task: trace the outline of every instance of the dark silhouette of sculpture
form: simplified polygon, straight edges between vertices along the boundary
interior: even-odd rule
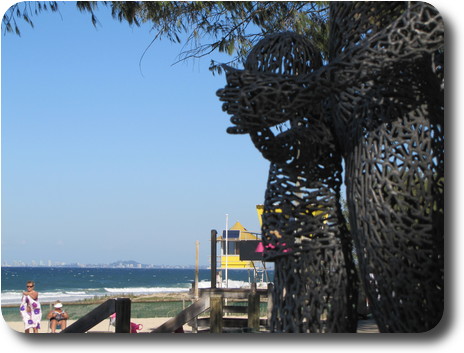
[[[339,202],[342,179],[341,157],[330,124],[323,119],[321,110],[304,107],[289,118],[290,129],[276,135],[267,127],[253,128],[249,133],[255,145],[271,163],[264,207],[262,232],[267,244],[267,256],[274,258],[276,263],[273,314],[271,327],[274,331],[293,332],[352,332],[356,330],[356,299],[355,270],[351,252],[351,245]],[[262,41],[252,50],[245,64],[245,69],[294,76],[311,73],[322,66],[321,56],[304,37],[291,33],[273,35]]]
[[[444,183],[443,22],[436,10],[426,3],[386,2],[335,2],[330,4],[331,25],[329,47],[329,61],[325,66],[309,42],[294,34],[287,33],[266,37],[249,55],[243,71],[227,67],[227,86],[218,93],[234,125],[228,133],[249,133],[255,145],[271,163],[262,228],[267,258],[275,262],[275,298],[271,328],[277,332],[354,332],[356,325],[356,281],[351,254],[351,238],[356,248],[361,278],[374,316],[381,332],[422,332],[431,329],[440,321],[444,304],[443,286],[444,250]],[[340,211],[341,159],[345,162],[345,177],[351,232],[349,237]],[[278,134],[273,132],[275,125],[282,129],[285,123],[289,129]]]

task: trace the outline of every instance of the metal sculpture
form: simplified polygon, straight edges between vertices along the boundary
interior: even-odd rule
[[[267,258],[275,262],[275,299],[271,326],[274,332],[354,332],[356,325],[356,281],[351,253],[351,238],[356,248],[361,279],[380,332],[424,332],[434,327],[440,320],[443,311],[444,225],[444,112],[443,63],[444,31],[442,19],[436,10],[426,3],[386,2],[336,2],[330,4],[331,32],[328,63],[324,66],[312,44],[300,36],[288,33],[273,35],[262,40],[249,55],[243,71],[227,67],[227,86],[218,92],[225,111],[232,115],[230,133],[248,133],[255,145],[271,163],[262,228]],[[349,238],[340,209],[341,159],[345,162],[345,176],[351,233]],[[276,135],[276,125],[281,131],[286,123],[288,129]]]

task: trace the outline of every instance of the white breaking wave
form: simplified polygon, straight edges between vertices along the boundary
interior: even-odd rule
[[[92,298],[96,295],[104,295],[104,293],[79,291],[72,291],[68,292],[64,291],[59,291],[55,292],[39,292],[39,301],[43,303],[46,302],[53,302],[59,300],[63,302],[79,301],[80,300]],[[11,304],[20,304],[22,295],[21,292],[15,292],[2,292],[1,299],[2,305]]]
[[[147,294],[156,293],[179,292],[185,292],[189,290],[189,288],[181,288],[175,287],[177,288],[169,287],[150,287],[152,288],[143,287],[135,288],[129,287],[127,288],[104,288],[106,292],[113,294],[119,294],[117,293],[126,294]]]
[[[110,295],[127,294],[140,295],[158,293],[187,292],[190,288],[164,287],[136,287],[134,288],[129,287],[125,288],[115,288],[93,289],[88,289],[80,291],[67,291],[45,292],[39,292],[39,301],[43,303],[53,302],[59,300],[63,302],[73,302],[103,296]],[[20,291],[6,291],[1,293],[1,304],[3,305],[20,304],[22,295]]]

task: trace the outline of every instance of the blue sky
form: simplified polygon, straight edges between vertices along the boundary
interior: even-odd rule
[[[56,261],[88,263],[104,263],[122,259],[131,259],[144,263],[182,265],[195,263],[195,240],[200,240],[200,264],[209,264],[210,229],[225,229],[225,215],[229,213],[229,224],[239,221],[250,231],[260,231],[255,205],[263,202],[268,165],[246,136],[233,136],[226,133],[229,119],[214,92],[226,83],[223,75],[213,76],[208,68],[211,57],[224,62],[229,58],[219,55],[172,65],[183,47],[165,39],[156,41],[148,50],[139,68],[139,60],[155,34],[146,26],[132,27],[111,18],[108,8],[98,12],[99,26],[94,28],[88,15],[76,10],[73,3],[61,4],[60,14],[46,12],[34,17],[34,30],[22,21],[22,37],[10,34],[2,37],[2,261]]]
[[[22,25],[22,38],[12,35],[0,36],[2,44],[2,122],[2,232],[1,236],[2,260],[9,261],[14,259],[95,262],[107,262],[123,258],[152,263],[189,264],[194,263],[194,242],[201,240],[200,261],[205,265],[208,261],[210,228],[224,229],[226,212],[230,214],[230,222],[240,220],[250,231],[259,228],[254,206],[263,200],[268,165],[245,136],[230,136],[224,133],[229,121],[214,93],[225,81],[223,76],[213,77],[208,70],[209,59],[171,66],[181,49],[165,40],[156,42],[142,61],[143,77],[137,64],[153,35],[147,27],[133,28],[113,20],[105,12],[99,13],[100,27],[94,29],[87,15],[79,13],[68,4],[60,9],[62,15],[45,13],[34,18],[35,29]],[[463,268],[463,233],[459,215],[462,211],[463,185],[455,175],[461,175],[464,140],[458,134],[463,131],[462,105],[456,98],[462,96],[463,68],[463,39],[462,2],[443,0],[432,2],[445,17],[447,74],[446,102],[447,136],[447,235],[446,246],[447,268],[447,310],[441,326],[432,338],[413,342],[424,352],[457,348],[462,342],[464,307],[453,293],[462,293],[464,289],[456,269]],[[336,352],[342,343],[344,350],[360,352],[384,352],[409,350],[403,339],[380,345],[376,342],[349,347],[343,342],[320,340],[310,346]],[[29,348],[18,335],[10,335],[9,347]],[[275,351],[288,348],[288,341],[279,337],[268,349]],[[95,340],[65,347],[71,351],[81,351],[84,344],[95,350]],[[242,344],[236,340],[233,345],[223,345],[220,349],[234,351]],[[35,345],[34,351],[49,350],[49,345]],[[307,342],[300,340],[296,347],[307,349]],[[10,0],[0,2],[0,8],[5,11]],[[129,349],[118,341],[116,351]],[[198,349],[210,351],[207,344]],[[243,339],[243,349],[249,343]]]
[[[22,36],[2,35],[2,109],[2,220],[1,235],[2,261],[56,261],[90,263],[104,263],[122,259],[131,259],[145,263],[182,265],[195,263],[195,240],[200,240],[200,264],[209,264],[210,229],[222,230],[225,226],[225,214],[229,214],[229,224],[239,221],[250,231],[260,231],[255,205],[263,202],[269,165],[253,146],[248,136],[233,136],[225,133],[230,118],[223,112],[215,91],[225,85],[224,75],[213,76],[208,69],[210,59],[227,62],[230,58],[219,54],[173,65],[183,47],[164,39],[156,41],[148,50],[139,68],[139,61],[155,35],[148,26],[132,27],[114,20],[105,7],[97,13],[100,24],[94,29],[88,15],[76,11],[74,3],[61,4],[60,13],[43,13],[33,18],[35,29],[21,22]],[[456,36],[448,1],[442,1],[438,7],[444,14],[449,44]]]

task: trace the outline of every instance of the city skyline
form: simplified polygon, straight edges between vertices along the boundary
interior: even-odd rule
[[[134,269],[151,268],[193,268],[196,266],[194,264],[186,265],[178,265],[156,264],[148,264],[140,263],[136,261],[132,260],[120,260],[109,263],[69,263],[57,261],[47,260],[43,260],[26,262],[19,260],[14,260],[10,262],[2,261],[2,267],[71,267],[94,268],[130,268]],[[209,265],[202,265],[198,268],[209,268]]]

